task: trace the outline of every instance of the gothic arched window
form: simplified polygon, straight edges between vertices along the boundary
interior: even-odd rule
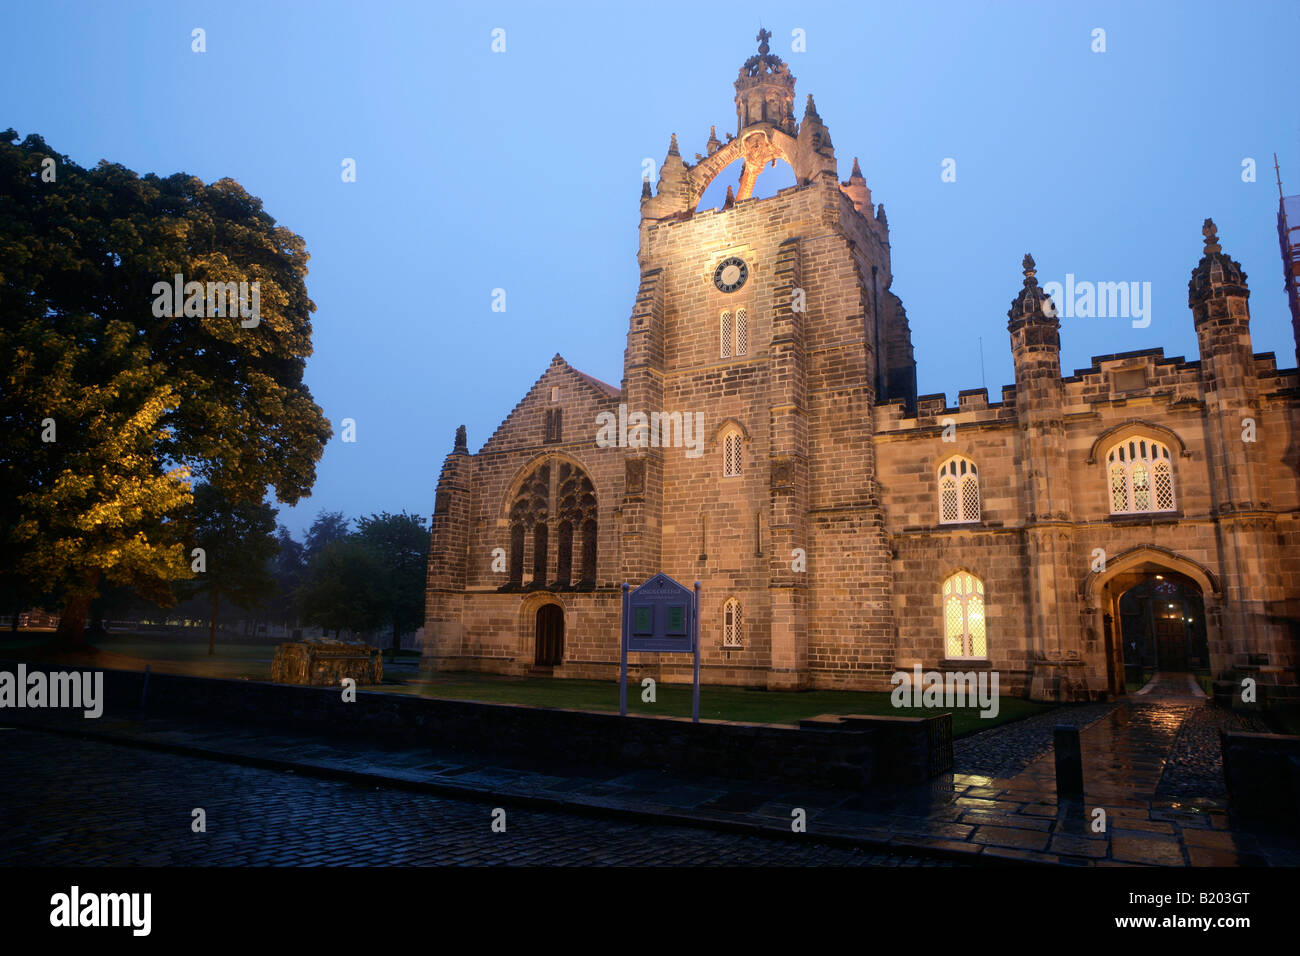
[[[1111,514],[1128,514],[1173,511],[1176,506],[1173,481],[1172,458],[1167,445],[1139,435],[1129,437],[1113,446],[1106,455],[1108,491]]]
[[[723,477],[739,477],[742,473],[742,435],[737,431],[730,431],[725,436],[722,444],[724,459]]]
[[[743,635],[742,606],[737,598],[733,597],[725,602],[723,609],[723,647],[728,648],[739,648],[743,646]]]
[[[596,580],[597,503],[593,483],[581,467],[562,460],[558,462],[553,500],[551,486],[551,463],[542,464],[526,477],[515,496],[509,512],[510,543],[508,588],[523,585],[525,543],[532,537],[532,578],[528,588],[569,588],[574,586],[575,546],[581,547],[579,588],[594,588]],[[554,567],[555,581],[547,582],[547,572]],[[553,565],[549,549],[553,541],[556,549]]]
[[[973,462],[961,456],[953,456],[940,467],[938,474],[939,502],[939,516],[941,524],[979,521],[981,512],[979,483],[977,469]]]
[[[980,659],[988,657],[985,624],[984,589],[979,578],[965,571],[958,571],[944,582],[942,593],[945,656],[949,659],[972,658]]]

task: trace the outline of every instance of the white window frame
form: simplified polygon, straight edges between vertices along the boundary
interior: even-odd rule
[[[944,581],[941,590],[941,614],[940,619],[945,660],[988,660],[987,609],[982,579],[970,572],[958,570]],[[949,626],[957,617],[960,621],[960,628]],[[979,641],[983,642],[983,653],[976,653]],[[960,642],[954,654],[953,640]]]
[[[743,648],[743,608],[738,598],[732,597],[725,602],[723,608],[723,647],[729,649],[738,649]]]
[[[939,524],[954,524],[975,523],[981,521],[982,500],[977,467],[973,461],[963,456],[957,455],[946,460],[937,471]]]
[[[1107,498],[1111,515],[1166,513],[1178,510],[1174,479],[1173,454],[1165,443],[1142,434],[1133,434],[1112,445],[1105,456],[1105,477]]]
[[[724,465],[723,478],[741,477],[743,473],[743,438],[739,431],[733,429],[724,435],[721,445],[723,452]]]

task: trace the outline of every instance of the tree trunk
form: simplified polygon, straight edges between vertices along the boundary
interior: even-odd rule
[[[61,650],[84,650],[90,647],[85,638],[85,627],[88,614],[97,592],[97,588],[100,572],[96,570],[87,574],[83,587],[69,594],[61,614],[55,637],[55,646]]]
[[[219,597],[219,592],[214,588],[212,592],[212,605],[210,621],[209,647],[208,652],[209,656],[215,655],[215,636]]]

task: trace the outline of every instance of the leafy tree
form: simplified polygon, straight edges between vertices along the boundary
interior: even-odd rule
[[[269,609],[272,615],[283,623],[294,616],[293,595],[301,583],[305,570],[304,546],[296,540],[285,526],[279,525],[276,534],[277,552],[271,562],[270,571],[276,586],[276,592],[269,602]]]
[[[325,544],[309,561],[304,578],[295,596],[305,621],[312,625],[334,630],[336,639],[343,628],[353,632],[369,632],[377,621],[383,620],[389,599],[386,593],[385,569],[381,558],[374,548],[354,535]]]
[[[166,601],[167,582],[188,576],[175,518],[188,503],[187,473],[216,486],[230,502],[261,502],[271,488],[279,501],[292,505],[309,493],[330,428],[302,380],[311,334],[305,242],[266,214],[261,203],[230,178],[208,184],[185,174],[142,176],[107,161],[85,170],[32,135],[22,141],[11,129],[0,134],[0,350],[3,356],[0,423],[0,575],[18,576],[28,589],[49,583],[65,600],[60,636],[65,643],[81,640],[85,616],[101,580],[130,580]],[[188,282],[257,282],[260,291],[257,317],[211,315],[202,296],[166,315],[156,315],[157,285],[179,275]],[[42,442],[43,421],[53,418],[60,433],[57,442]]]
[[[275,581],[270,572],[270,563],[280,548],[274,535],[276,510],[265,503],[232,502],[214,485],[203,483],[194,488],[193,519],[193,540],[196,547],[202,549],[203,567],[189,587],[192,593],[207,593],[211,601],[209,655],[215,654],[215,633],[221,596],[243,609],[250,609],[275,593]]]
[[[356,536],[376,552],[385,569],[384,578],[386,583],[384,617],[391,626],[393,638],[392,650],[395,655],[400,648],[400,635],[421,625],[424,619],[429,543],[429,530],[420,516],[405,513],[395,514],[386,512],[359,519]]]
[[[345,518],[339,510],[333,512],[321,510],[307,532],[303,549],[304,559],[309,561],[328,545],[345,538],[351,533],[350,520]]]

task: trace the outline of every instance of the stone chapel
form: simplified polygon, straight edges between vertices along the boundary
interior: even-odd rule
[[[808,95],[801,120],[795,118],[795,80],[764,34],[735,81],[736,131],[686,162],[674,135],[654,189],[645,182],[640,203],[639,283],[630,315],[621,384],[600,382],[556,356],[486,443],[472,454],[462,427],[438,479],[428,574],[424,664],[435,669],[612,680],[619,673],[621,584],[638,585],[660,570],[686,585],[701,581],[702,682],[782,689],[890,690],[895,671],[998,671],[1002,692],[1046,700],[1081,700],[1125,692],[1126,668],[1144,666],[1295,684],[1300,585],[1300,375],[1251,349],[1247,278],[1206,219],[1203,256],[1191,271],[1187,300],[1200,345],[1198,358],[1168,357],[1159,349],[1094,357],[1090,367],[1062,374],[1057,314],[1028,255],[1008,279],[1015,380],[992,401],[984,388],[918,397],[908,316],[892,287],[890,229],[856,162],[842,182],[830,131]],[[631,676],[689,682],[689,656],[633,655]],[[762,200],[751,195],[760,171],[779,160],[792,166],[796,184]],[[698,209],[708,184],[734,162],[742,164],[738,187],[719,209]]]

